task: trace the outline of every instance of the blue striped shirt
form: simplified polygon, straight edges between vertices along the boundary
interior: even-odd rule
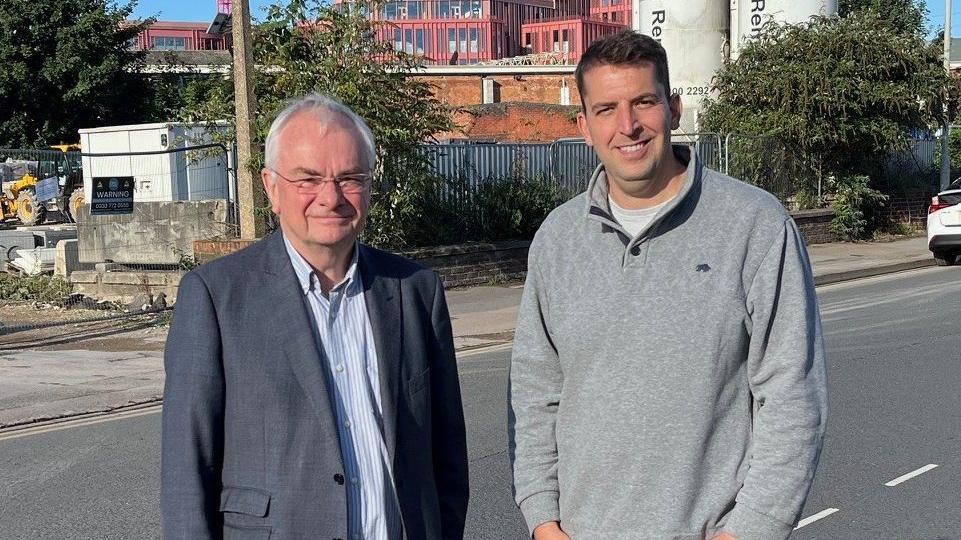
[[[317,274],[285,237],[287,251],[310,308],[318,341],[326,356],[330,395],[334,406],[347,487],[348,533],[353,540],[393,540],[401,538],[401,522],[392,480],[392,472],[384,439],[379,372],[372,331],[366,307],[362,279],[358,271],[358,248],[355,244],[353,258],[345,278],[333,287],[328,296],[323,295]]]

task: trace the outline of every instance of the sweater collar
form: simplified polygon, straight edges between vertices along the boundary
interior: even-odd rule
[[[665,204],[647,227],[639,233],[639,237],[644,235],[684,203],[690,194],[695,185],[701,181],[701,171],[702,165],[696,153],[687,145],[672,145],[673,154],[682,162],[687,164],[685,179],[680,191],[676,196]],[[630,238],[618,222],[612,216],[609,204],[609,187],[603,164],[600,164],[595,170],[587,188],[587,200],[586,217],[591,220],[597,221],[619,232],[625,238]]]

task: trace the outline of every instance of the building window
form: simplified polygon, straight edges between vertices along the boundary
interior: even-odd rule
[[[456,29],[450,28],[452,29],[448,29],[448,37],[449,53],[454,54],[457,50],[457,44]]]
[[[402,31],[399,29],[394,29],[394,49],[397,51],[403,51]]]
[[[397,16],[397,2],[386,2],[383,6],[381,13],[383,20],[395,20]]]
[[[170,37],[160,36],[152,38],[152,48],[158,50],[186,50],[186,37]]]
[[[450,18],[450,2],[446,0],[440,2],[436,7],[437,11],[436,14],[436,18]]]
[[[425,32],[423,29],[417,29],[415,32],[415,40],[414,49],[417,54],[424,55]]]
[[[458,32],[459,34],[459,42],[460,40],[459,50],[462,54],[468,52],[467,33],[467,28],[460,28]]]
[[[423,9],[422,8],[422,2],[418,1],[411,1],[407,3],[407,18],[414,19],[418,19],[422,18]]]
[[[469,33],[470,37],[470,52],[477,53],[478,51],[478,28],[471,28]]]

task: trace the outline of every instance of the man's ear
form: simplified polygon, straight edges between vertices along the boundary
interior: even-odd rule
[[[586,114],[583,110],[577,114],[577,122],[578,128],[586,142],[589,146],[593,146],[593,145],[589,129],[588,130]]]
[[[677,94],[672,94],[669,99],[669,106],[671,113],[671,129],[675,130],[679,128],[681,118],[683,110],[683,105],[680,96]]]
[[[261,177],[264,189],[271,203],[271,208],[274,213],[278,215],[280,214],[279,196],[277,182],[275,175],[272,171],[264,167],[261,171]]]

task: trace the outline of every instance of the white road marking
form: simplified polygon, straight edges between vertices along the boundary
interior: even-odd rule
[[[829,508],[803,519],[799,521],[797,525],[794,530],[797,530],[829,516],[839,511],[839,509],[835,508]]]
[[[916,470],[901,476],[884,484],[885,486],[889,487],[893,487],[898,485],[906,481],[916,477],[938,467],[938,464],[929,464]]]
[[[115,412],[111,412],[75,419],[70,419],[49,424],[14,429],[0,434],[0,442],[29,436],[42,434],[65,429],[88,426],[111,421],[133,418],[161,412],[162,404],[153,404],[149,406]]]
[[[473,349],[469,349],[465,351],[456,353],[457,359],[493,352],[497,352],[506,350],[510,350],[513,346],[513,340],[502,343],[496,344]]]

